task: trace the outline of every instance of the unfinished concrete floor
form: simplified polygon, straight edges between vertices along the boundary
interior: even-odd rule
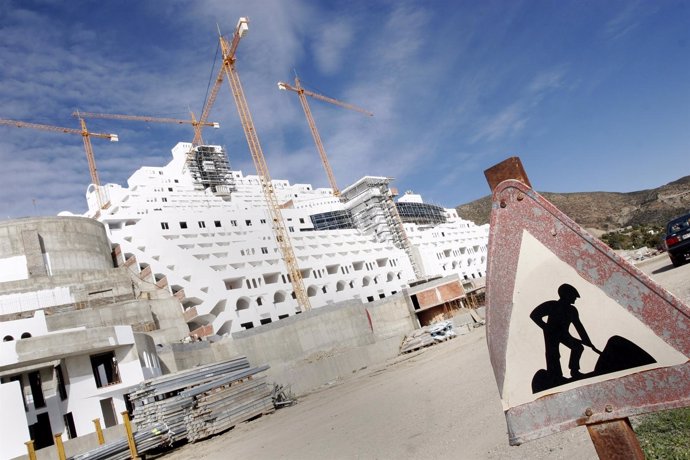
[[[466,335],[398,358],[382,366],[363,370],[300,399],[296,405],[237,427],[219,436],[180,448],[164,456],[165,460],[241,458],[268,459],[414,459],[437,458],[482,459],[526,458],[535,459],[597,459],[586,429],[580,428],[515,447],[509,447],[505,421],[488,356],[483,326]]]

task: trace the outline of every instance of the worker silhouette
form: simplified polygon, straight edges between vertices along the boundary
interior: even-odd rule
[[[545,378],[548,382],[550,387],[560,385],[566,382],[560,363],[560,344],[564,345],[570,349],[569,365],[571,381],[580,379],[584,376],[580,371],[580,359],[586,345],[597,353],[602,354],[593,344],[580,320],[578,311],[574,304],[580,296],[577,290],[569,284],[562,284],[558,289],[559,299],[545,302],[536,307],[529,316],[543,331],[545,346],[546,370]],[[579,335],[579,339],[570,334],[569,330],[571,323]]]

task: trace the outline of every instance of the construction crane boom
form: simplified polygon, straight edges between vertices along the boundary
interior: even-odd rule
[[[194,139],[199,139],[199,143],[201,143],[201,126],[209,126],[217,129],[221,126],[217,122],[197,121],[193,112],[190,112],[192,118],[188,120],[163,117],[145,116],[121,114],[115,114],[84,112],[78,111],[71,114],[75,117],[124,120],[167,123],[184,124],[190,124],[193,126],[195,133]]]
[[[223,71],[228,78],[228,82],[236,104],[241,122],[258,175],[271,219],[272,227],[280,250],[284,260],[297,302],[302,311],[310,310],[311,307],[297,262],[282,215],[268,169],[238,74],[235,68],[235,53],[239,41],[248,30],[248,19],[240,18],[233,36],[231,44],[221,35],[219,39],[223,57]]]
[[[89,132],[83,118],[79,118],[81,129],[68,128],[6,119],[0,119],[0,125],[13,126],[19,128],[25,128],[81,135],[82,137],[92,182],[97,188],[97,196],[100,209],[105,209],[108,203],[103,197],[94,155],[90,139],[91,137],[104,138],[108,139],[112,142],[116,142],[119,140],[117,134],[109,134]]]
[[[308,124],[320,156],[331,187],[333,191],[334,196],[340,196],[340,191],[338,186],[319,133],[306,97],[307,95],[314,98],[368,115],[373,117],[373,114],[359,107],[304,89],[301,85],[299,78],[295,76],[295,87],[285,82],[279,82],[278,86],[280,90],[288,90],[297,93],[306,116]]]
[[[201,123],[205,123],[210,115],[210,111],[214,104],[226,73],[225,70],[224,65],[221,65],[208,97],[203,108],[199,121]],[[226,55],[234,57],[237,48],[242,37],[248,29],[248,20],[245,18],[241,18],[230,42],[227,46]],[[197,130],[192,143],[194,147],[203,143],[201,136],[201,130]],[[244,19],[245,23],[242,23],[242,19]]]

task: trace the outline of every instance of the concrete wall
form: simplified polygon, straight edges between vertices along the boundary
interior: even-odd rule
[[[0,385],[0,401],[2,401],[2,414],[0,420],[0,452],[4,458],[11,458],[22,454],[26,452],[26,448],[24,442],[30,438],[27,424],[24,423],[26,418],[24,406],[22,403],[22,390],[18,382],[8,382],[10,383]]]
[[[242,355],[246,355],[252,365],[270,364],[271,368],[267,372],[270,380],[282,384],[290,384],[294,393],[302,394],[363,368],[397,356],[403,337],[415,327],[406,300],[400,293],[365,305],[358,301],[349,301],[320,308],[254,329],[235,333],[231,336],[213,343],[206,342],[180,343],[157,348],[165,372],[172,372],[227,359]]]
[[[69,458],[81,453],[94,449],[98,446],[97,434],[94,432],[72,439],[67,439],[66,435],[63,435],[63,443],[65,450],[66,457]],[[108,428],[103,428],[104,439],[105,443],[111,443],[126,438],[126,432],[123,424],[121,422],[119,425]],[[59,460],[55,445],[44,449],[36,450],[36,456],[37,460]],[[28,460],[28,455],[26,455],[26,448],[22,442],[23,451],[11,460]],[[121,415],[118,414],[118,420],[121,420]]]
[[[127,299],[133,299],[135,295],[132,285],[132,280],[125,267],[117,269],[110,269],[106,271],[78,271],[50,276],[46,275],[36,276],[26,280],[18,280],[10,282],[0,283],[0,315],[4,315],[54,307],[75,306],[86,307],[97,306]],[[5,317],[4,320],[13,319]]]
[[[78,270],[103,270],[112,268],[111,248],[103,225],[91,218],[71,217],[47,217],[18,219],[0,222],[0,260],[4,261],[3,266],[11,262],[10,266],[16,273],[9,273],[0,278],[0,282],[18,279],[18,274],[25,273],[29,277],[56,274]],[[26,267],[21,267],[22,257]]]

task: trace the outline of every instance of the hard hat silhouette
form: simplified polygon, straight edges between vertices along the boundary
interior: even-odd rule
[[[568,284],[562,284],[558,289],[558,294],[560,298],[580,298],[579,292],[572,286]]]

